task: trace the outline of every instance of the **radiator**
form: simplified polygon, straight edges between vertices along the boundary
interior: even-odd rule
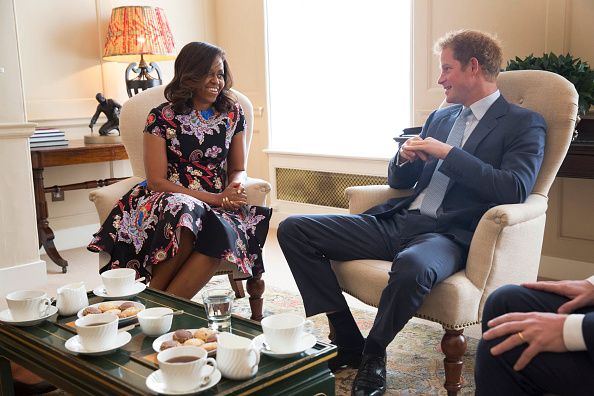
[[[353,186],[387,184],[387,177],[352,174],[285,168],[275,168],[276,186],[276,198],[280,200],[324,206],[340,208],[348,208],[348,202],[343,191],[348,187]]]

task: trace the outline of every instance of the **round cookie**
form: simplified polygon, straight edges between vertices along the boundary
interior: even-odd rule
[[[83,310],[83,316],[85,316],[91,314],[100,314],[103,312],[97,307],[93,306],[89,306]]]
[[[119,309],[119,305],[112,302],[105,302],[100,304],[99,304],[98,308],[104,313],[111,310],[115,309]]]
[[[207,328],[199,328],[201,329],[197,329],[194,333],[194,337],[202,340],[208,343],[209,342],[215,342],[217,339],[216,334],[217,336],[217,332],[218,331]]]
[[[140,313],[141,309],[137,307],[133,306],[122,311],[119,315],[120,318],[127,318],[136,315],[139,311]]]
[[[133,302],[127,301],[120,304],[118,308],[123,311],[131,307],[136,307],[136,306]]]
[[[217,349],[217,342],[209,342],[204,344],[200,346],[208,352],[212,351]]]
[[[173,340],[183,343],[189,339],[193,338],[193,336],[191,332],[187,330],[178,330],[174,332],[173,336]]]
[[[160,347],[160,351],[179,346],[182,346],[180,345],[182,344],[177,341],[173,340],[169,340],[163,342]]]
[[[187,340],[182,344],[185,346],[194,346],[201,347],[204,343],[205,342],[200,339],[196,338],[192,338]]]

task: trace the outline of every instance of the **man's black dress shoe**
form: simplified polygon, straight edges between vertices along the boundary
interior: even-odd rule
[[[51,392],[57,389],[57,387],[48,382],[44,381],[34,384],[27,384],[19,381],[13,380],[14,389],[15,395],[20,396],[25,396],[40,395],[46,393]]]
[[[328,362],[329,369],[334,373],[335,372],[346,366],[357,369],[361,362],[363,350],[363,345],[352,348],[348,348],[340,346],[337,346],[337,356],[329,361]]]
[[[357,374],[353,382],[351,394],[353,396],[379,396],[384,394],[386,390],[386,357],[368,354],[362,356],[362,361]]]

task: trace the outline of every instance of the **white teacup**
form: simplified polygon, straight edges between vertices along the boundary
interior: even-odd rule
[[[164,307],[156,307],[154,308],[149,308],[139,312],[137,316],[142,332],[149,336],[159,336],[169,331],[172,325],[173,315],[165,315],[167,314],[171,314],[174,310]]]
[[[25,321],[38,319],[47,315],[49,312],[51,300],[44,291],[38,290],[23,290],[11,292],[5,296],[12,318],[16,321]]]
[[[118,316],[112,313],[103,313],[101,314],[88,315],[76,320],[75,324],[79,339],[79,341],[83,348],[89,351],[97,351],[109,348],[109,347],[115,343],[118,332]]]
[[[107,294],[108,296],[124,296],[129,294],[133,291],[135,283],[136,271],[130,268],[119,268],[106,271],[100,274]]]
[[[289,313],[282,313],[269,316],[262,319],[261,324],[266,341],[272,351],[279,353],[292,353],[299,349],[305,333],[311,333],[313,329],[313,322],[295,314]]]
[[[260,358],[260,353],[255,347],[250,339],[232,334],[223,332],[218,334],[217,339],[217,354],[216,359],[219,369],[224,377],[235,380],[247,379],[252,377],[258,372],[258,365]]]
[[[209,364],[216,368],[217,364],[214,358],[207,358],[207,351],[201,348],[193,346],[181,346],[167,349],[158,353],[157,360],[162,374],[163,380],[168,391],[181,392],[190,391],[204,385],[210,381],[210,375],[205,374],[211,371],[201,370],[204,366]]]

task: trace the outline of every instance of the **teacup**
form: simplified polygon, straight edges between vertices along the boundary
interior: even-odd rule
[[[51,304],[51,300],[44,291],[38,290],[23,290],[11,292],[5,296],[12,318],[16,321],[25,321],[38,319],[48,315]]]
[[[162,374],[164,384],[168,391],[179,392],[184,392],[193,390],[210,382],[210,375],[206,374],[207,370],[202,370],[204,366],[209,364],[215,368],[218,366],[214,358],[207,358],[207,351],[201,348],[193,346],[181,346],[167,349],[158,353],[157,358],[158,364]]]
[[[174,311],[172,309],[164,307],[157,307],[153,308],[149,308],[139,312],[137,316],[142,332],[149,336],[159,336],[169,331],[172,325],[173,315],[169,315]]]
[[[219,369],[224,377],[235,380],[247,379],[253,377],[258,372],[258,365],[260,358],[260,353],[255,347],[250,339],[232,334],[228,333],[219,333],[217,339],[217,354],[216,359]]]
[[[124,296],[132,292],[135,284],[136,270],[129,268],[119,268],[106,271],[100,274],[107,294],[107,295],[114,296]]]
[[[261,324],[266,341],[273,352],[282,353],[291,353],[299,349],[305,333],[311,333],[313,329],[313,322],[295,314],[289,313],[282,313],[269,316],[262,319]]]
[[[103,313],[101,314],[88,315],[78,319],[75,321],[75,325],[78,335],[80,343],[84,349],[91,351],[96,351],[106,349],[115,343],[118,332],[118,316],[112,313]]]

